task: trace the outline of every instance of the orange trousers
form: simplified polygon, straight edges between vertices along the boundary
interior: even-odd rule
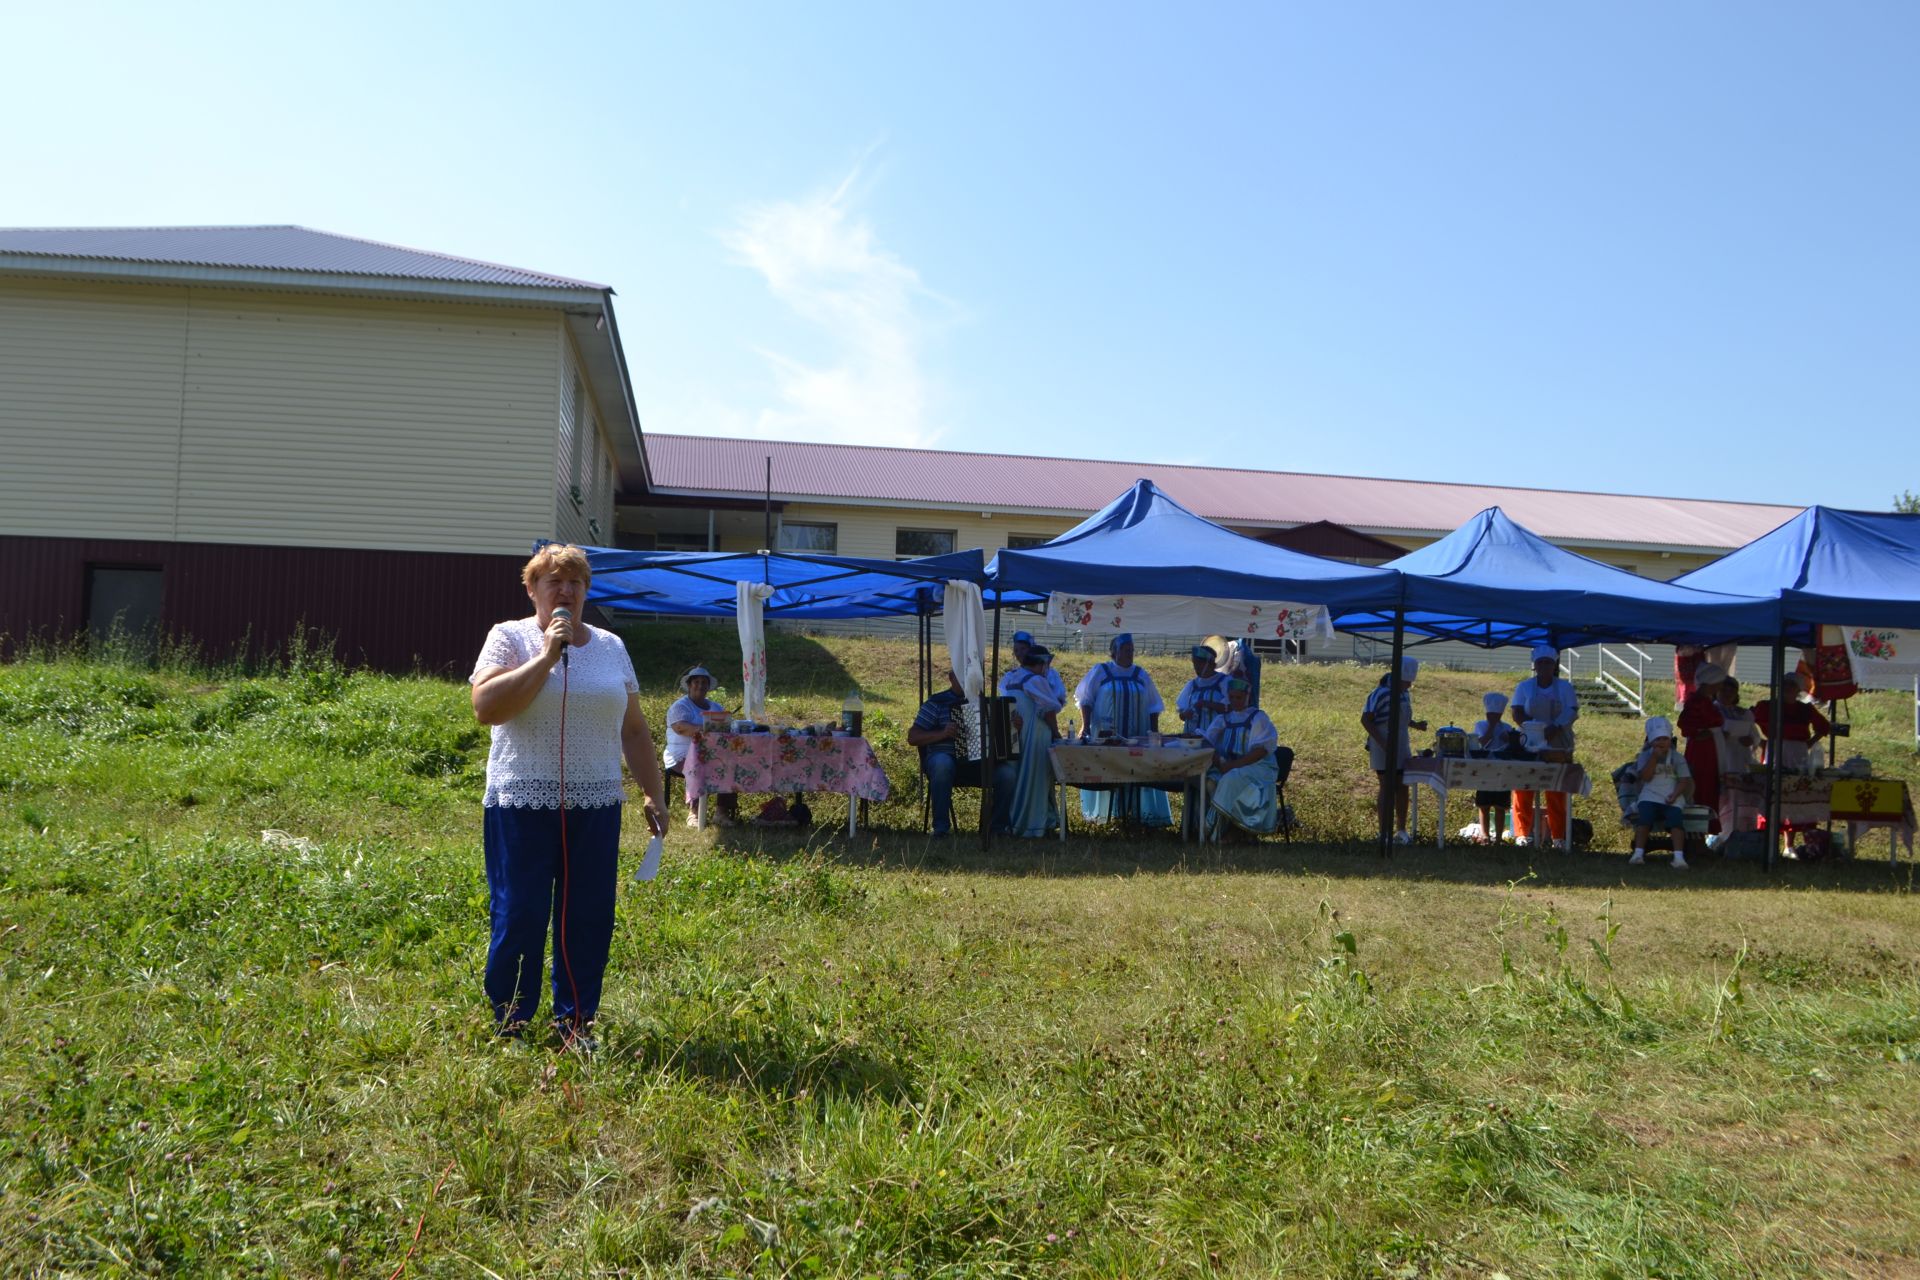
[[[1512,791],[1514,835],[1517,841],[1531,838],[1534,817],[1535,791]],[[1568,815],[1568,798],[1565,793],[1547,792],[1546,797],[1547,823],[1552,840],[1558,843],[1566,838]]]

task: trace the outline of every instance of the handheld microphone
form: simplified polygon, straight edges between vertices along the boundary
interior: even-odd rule
[[[572,622],[573,616],[570,609],[559,607],[553,611],[552,617]],[[572,646],[571,639],[562,650],[561,661],[564,668],[570,666],[570,650]]]

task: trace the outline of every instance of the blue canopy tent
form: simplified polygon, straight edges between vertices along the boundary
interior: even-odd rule
[[[1402,576],[1397,571],[1340,563],[1261,542],[1230,531],[1186,509],[1144,478],[1093,516],[1040,547],[1002,550],[986,571],[997,588],[1044,594],[1057,591],[1086,595],[1161,594],[1229,600],[1285,600],[1324,606],[1330,615],[1361,610],[1391,611],[1399,607]],[[1383,808],[1380,837],[1382,853],[1389,851],[1390,819]],[[1399,648],[1397,643],[1390,677],[1396,699],[1399,691]],[[1389,786],[1397,784],[1397,751],[1391,755]]]
[[[1774,644],[1771,678],[1772,696],[1777,705],[1785,672],[1785,644],[1806,642],[1810,628],[1823,624],[1920,628],[1920,515],[1850,511],[1814,506],[1767,534],[1674,582],[1702,589],[1774,597],[1784,620]],[[1769,832],[1779,833],[1778,811],[1770,797]],[[1776,845],[1770,838],[1767,858],[1772,865]],[[1776,762],[1772,795],[1778,797]],[[1777,762],[1779,754],[1770,744],[1769,757]]]
[[[1389,570],[1341,563],[1263,543],[1228,530],[1187,510],[1144,478],[1093,516],[1040,547],[1002,550],[986,570],[989,578],[998,588],[1044,594],[1058,590],[1085,595],[1166,594],[1218,599],[1289,600],[1325,606],[1334,615],[1344,610],[1391,609],[1398,601],[1399,575]]]
[[[1920,515],[1849,511],[1813,506],[1771,532],[1701,568],[1675,579],[1676,586],[1776,599],[1789,623],[1920,628]]]
[[[1447,536],[1380,566],[1405,574],[1404,627],[1424,643],[1453,639],[1484,647],[1549,643],[1562,648],[1608,639],[1697,644],[1773,637],[1780,631],[1778,604],[1770,599],[1698,590],[1649,579],[1554,546],[1493,507],[1482,511]],[[1388,610],[1345,612],[1334,619],[1338,629],[1360,633],[1393,631],[1397,618]]]
[[[887,561],[789,553],[647,552],[588,547],[586,551],[593,578],[587,601],[609,610],[709,617],[734,617],[737,582],[761,583],[775,588],[765,605],[766,616],[801,619],[846,619],[929,613],[941,605],[948,579],[985,583],[984,554],[977,549],[921,559]]]
[[[1336,627],[1351,632],[1394,632],[1397,655],[1403,630],[1420,637],[1415,644],[1454,639],[1486,647],[1547,642],[1560,649],[1608,639],[1694,644],[1773,639],[1782,633],[1779,603],[1762,595],[1705,591],[1649,579],[1554,546],[1493,507],[1482,511],[1444,538],[1382,565],[1405,574],[1404,613],[1353,613],[1335,619]]]

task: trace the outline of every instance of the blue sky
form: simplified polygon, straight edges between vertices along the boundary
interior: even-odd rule
[[[611,283],[646,428],[1869,507],[1920,484],[1920,247],[1915,154],[1920,8],[1909,3],[1515,3],[619,6],[615,5],[37,6],[10,15],[2,222],[20,226],[292,223]]]

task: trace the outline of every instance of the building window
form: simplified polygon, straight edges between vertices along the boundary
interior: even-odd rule
[[[706,532],[676,532],[662,531],[656,535],[655,549],[660,551],[681,552],[704,552],[708,550]]]
[[[955,548],[956,531],[944,530],[898,529],[896,535],[895,556],[905,558],[952,554]]]
[[[820,554],[837,554],[837,523],[782,522],[778,536],[779,550]]]
[[[125,567],[89,565],[86,572],[86,632],[94,643],[113,641],[144,649],[153,645],[160,633],[163,601],[163,570],[157,567]]]
[[[1008,549],[1018,550],[1041,546],[1052,540],[1045,535],[1010,534],[1007,539],[1006,545]]]

